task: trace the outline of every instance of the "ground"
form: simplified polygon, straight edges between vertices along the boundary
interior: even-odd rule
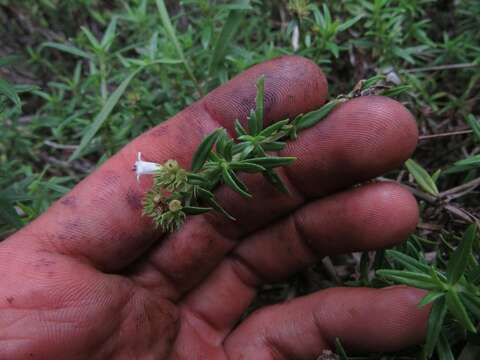
[[[166,1],[173,28],[169,27],[157,6],[162,1],[32,0],[18,1],[0,0],[0,22],[7,25],[0,29],[0,199],[0,237],[4,238],[33,219],[107,158],[140,133],[171,116],[207,92],[253,64],[285,54],[299,54],[321,65],[328,77],[331,97],[349,92],[361,80],[382,74],[398,91],[397,98],[416,116],[420,133],[419,145],[407,167],[386,175],[387,179],[405,184],[417,197],[421,208],[421,220],[416,233],[399,251],[449,273],[447,262],[470,223],[477,223],[480,215],[478,205],[480,124],[479,119],[480,62],[479,1],[385,0],[364,1],[358,0],[315,2],[306,0],[274,1],[247,0],[232,2],[198,0]],[[289,282],[266,287],[253,307],[338,284],[382,286],[387,282],[372,271],[381,268],[404,269],[383,252],[352,254],[326,260],[292,278]],[[465,323],[452,316],[443,325],[443,335],[455,339],[443,346],[439,356],[444,360],[454,356],[463,360],[475,358],[477,338],[463,330]],[[473,287],[480,282],[478,258],[471,255],[466,278]],[[469,316],[477,320],[479,314],[473,305],[468,307]],[[408,349],[405,354],[415,354],[420,349]],[[472,247],[478,250],[478,241]]]

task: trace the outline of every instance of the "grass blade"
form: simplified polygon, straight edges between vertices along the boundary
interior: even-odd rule
[[[116,30],[117,18],[113,17],[108,26],[106,31],[105,32],[101,41],[100,45],[104,50],[108,50],[112,43],[114,39]]]
[[[410,256],[398,251],[394,250],[386,250],[386,256],[391,259],[404,266],[408,270],[412,271],[429,272],[429,266]]]
[[[125,79],[122,82],[116,90],[110,95],[105,104],[98,115],[97,115],[87,131],[83,136],[80,143],[78,147],[70,157],[69,162],[79,157],[84,150],[107,119],[123,94],[131,81],[143,68],[139,68],[134,71]]]
[[[428,325],[427,336],[425,346],[425,351],[428,357],[431,356],[438,342],[441,333],[442,327],[448,308],[445,299],[439,299],[434,303],[428,319]]]
[[[428,275],[421,273],[413,272],[409,271],[389,270],[379,270],[375,273],[383,278],[392,280],[399,283],[423,289],[430,290],[436,290],[438,287],[437,283]]]
[[[475,117],[473,114],[469,114],[466,119],[466,121],[468,124],[472,129],[475,136],[477,142],[480,142],[480,123]]]
[[[452,255],[448,263],[447,268],[447,278],[450,284],[454,284],[457,283],[465,272],[472,252],[472,249],[476,239],[476,233],[477,229],[475,224],[471,224],[467,229],[460,244]]]
[[[408,159],[405,163],[405,165],[410,173],[415,179],[418,184],[423,190],[432,195],[437,196],[439,193],[438,189],[434,181],[425,169],[420,165],[412,159]]]
[[[96,50],[102,49],[100,44],[93,33],[87,28],[88,27],[83,26],[81,28],[82,31],[86,36],[89,41],[91,46]]]
[[[441,360],[455,360],[455,358],[452,352],[452,350],[448,339],[443,332],[440,335],[436,351],[438,355],[438,359]]]
[[[165,5],[164,0],[155,0],[160,17],[163,26],[168,36],[174,45],[176,50],[177,54],[182,61],[187,72],[189,76],[193,81],[200,96],[203,96],[204,92],[185,57],[183,50],[177,38],[176,33],[169,16],[167,9]]]
[[[245,9],[232,9],[229,13],[224,25],[217,39],[216,39],[213,51],[208,70],[208,74],[212,75],[214,71],[221,62],[224,61],[226,52],[229,45],[232,44],[234,36],[237,32],[246,12]],[[241,1],[248,5],[250,1]]]
[[[467,312],[466,308],[461,301],[459,295],[455,290],[447,291],[446,297],[448,308],[450,312],[459,322],[465,329],[471,332],[475,333],[477,332],[476,328]]]
[[[445,174],[449,174],[468,171],[480,167],[480,155],[474,155],[461,160],[460,160],[456,162],[449,168],[445,171],[444,172]]]
[[[21,101],[15,89],[15,87],[5,80],[4,80],[0,78],[0,94],[4,95],[12,101],[16,106],[20,108],[21,106]]]
[[[45,47],[51,48],[80,57],[90,60],[93,58],[93,55],[71,45],[64,44],[51,42],[45,42],[40,46],[40,50],[41,49]]]

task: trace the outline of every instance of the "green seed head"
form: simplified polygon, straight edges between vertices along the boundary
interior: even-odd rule
[[[182,208],[182,203],[180,201],[175,199],[175,200],[170,201],[168,205],[170,211],[173,212],[177,212],[181,210]]]
[[[178,162],[175,160],[169,159],[171,160],[167,160],[164,165],[166,168],[166,169],[171,171],[174,170],[178,169]]]

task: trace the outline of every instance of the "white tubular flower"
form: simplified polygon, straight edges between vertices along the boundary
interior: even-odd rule
[[[163,165],[156,163],[144,161],[141,158],[141,152],[138,152],[137,156],[137,160],[134,165],[133,169],[136,173],[137,181],[139,181],[141,175],[154,174],[163,167],[161,166]]]
[[[298,24],[295,24],[293,30],[291,42],[292,43],[292,47],[295,52],[299,49],[299,41],[300,33]]]

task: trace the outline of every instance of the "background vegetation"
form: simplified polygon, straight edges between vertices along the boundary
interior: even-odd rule
[[[480,2],[476,0],[377,0],[315,1],[301,0],[279,1],[229,1],[185,0],[167,2],[166,10],[160,0],[101,1],[97,0],[0,0],[0,77],[0,237],[5,237],[36,217],[81,179],[135,136],[173,115],[207,92],[253,64],[284,54],[301,54],[320,64],[328,76],[332,95],[349,92],[359,80],[382,74],[402,90],[398,98],[416,115],[421,135],[419,147],[406,168],[387,175],[389,180],[401,182],[417,195],[421,206],[421,221],[417,231],[406,244],[394,250],[347,255],[325,260],[292,278],[289,282],[265,287],[253,307],[335,285],[383,286],[392,282],[409,284],[431,290],[427,300],[434,303],[426,346],[391,355],[371,354],[362,358],[381,359],[439,358],[464,360],[480,358],[480,338],[475,334],[480,313],[480,267],[478,263],[478,242],[474,225],[479,221],[478,195],[480,160],[479,90],[480,86]],[[337,352],[341,358],[352,358],[343,353],[340,344]]]

